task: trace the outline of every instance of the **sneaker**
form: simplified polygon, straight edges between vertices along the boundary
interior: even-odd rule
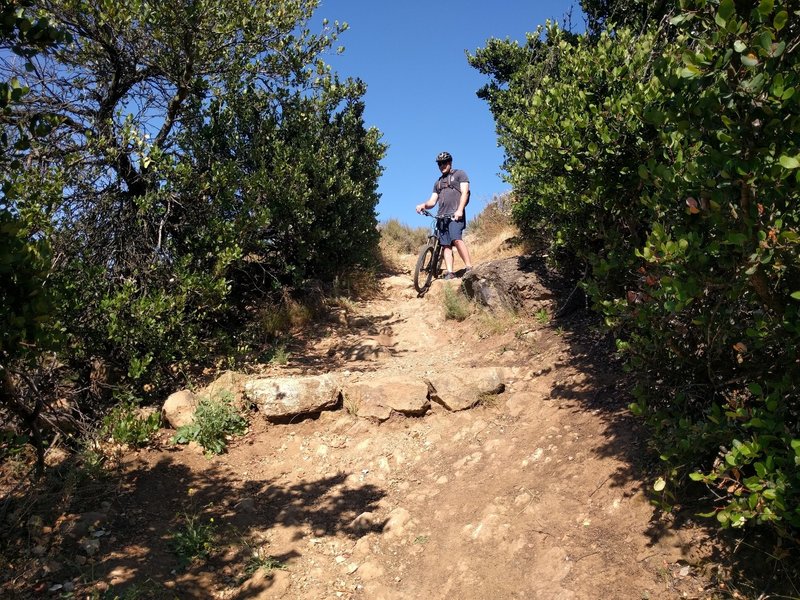
[[[445,280],[451,280],[455,278],[455,276],[452,272],[448,272],[444,277]]]

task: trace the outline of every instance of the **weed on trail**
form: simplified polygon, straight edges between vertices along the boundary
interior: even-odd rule
[[[217,399],[205,398],[201,399],[196,410],[193,423],[180,427],[173,438],[173,443],[184,444],[194,441],[198,442],[209,454],[222,454],[227,448],[228,437],[232,435],[241,435],[247,430],[248,422],[232,404],[231,394],[226,394]]]
[[[445,313],[445,318],[463,322],[471,313],[471,306],[469,301],[465,296],[448,284],[446,284],[443,289],[444,293],[443,302]]]
[[[184,512],[182,527],[172,533],[171,545],[182,567],[186,567],[194,561],[207,559],[214,550],[216,538],[216,527],[213,517],[204,522],[198,513]]]

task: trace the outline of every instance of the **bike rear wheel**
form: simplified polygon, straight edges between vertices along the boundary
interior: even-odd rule
[[[434,276],[434,272],[438,265],[434,265],[434,249],[431,245],[427,245],[419,254],[416,265],[414,275],[414,288],[420,294],[426,291],[429,287]]]

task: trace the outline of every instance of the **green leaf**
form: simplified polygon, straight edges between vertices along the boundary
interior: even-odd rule
[[[702,473],[698,472],[694,472],[689,474],[690,479],[694,481],[701,481],[705,479],[705,477]]]
[[[795,300],[800,300],[800,291],[796,291],[791,294],[790,295],[791,298]]]
[[[774,7],[774,0],[761,0],[761,1],[758,7],[758,11],[762,17],[766,17],[773,11]]]
[[[691,65],[683,68],[679,71],[681,78],[694,78],[702,75],[702,72],[697,66]]]
[[[653,489],[658,492],[662,491],[666,488],[666,482],[663,477],[659,477],[655,482],[653,486]]]
[[[735,11],[735,7],[734,0],[721,0],[718,13],[717,14],[722,20],[726,21],[733,15]],[[770,0],[761,0],[764,1],[772,1]]]
[[[784,10],[777,13],[773,21],[773,25],[776,31],[780,31],[785,26],[788,19],[788,12]]]
[[[792,439],[790,443],[791,446],[794,450],[797,456],[800,457],[800,439]]]
[[[797,158],[788,156],[783,154],[779,159],[779,163],[786,169],[795,169],[800,167],[800,162]]]

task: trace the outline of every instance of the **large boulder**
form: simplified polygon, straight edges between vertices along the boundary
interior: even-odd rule
[[[458,411],[471,408],[490,397],[502,393],[505,389],[507,382],[505,370],[499,367],[485,367],[472,369],[452,369],[440,374],[431,375],[426,379],[431,400],[452,411]]]
[[[201,397],[207,397],[215,400],[228,398],[232,401],[234,405],[240,408],[245,408],[244,393],[244,385],[247,379],[246,375],[232,371],[226,371],[197,394]]]
[[[294,416],[318,413],[322,411],[335,408],[339,403],[341,388],[337,379],[330,374],[316,376],[253,379],[245,382],[243,388],[244,397],[251,403],[269,420],[279,420]]]
[[[426,383],[420,379],[401,376],[391,376],[382,378],[352,383],[346,386],[343,391],[343,399],[345,408],[359,417],[382,421],[389,419],[394,411],[409,416],[422,416],[429,410],[428,387]]]
[[[492,310],[508,310],[515,311],[523,308],[527,310],[537,310],[550,304],[555,297],[554,292],[542,285],[531,264],[520,257],[514,257],[481,264],[476,266],[462,278],[462,287],[466,295]]]
[[[167,399],[162,407],[162,420],[168,424],[171,428],[176,429],[183,426],[192,424],[194,421],[194,415],[197,409],[198,401],[195,395],[190,390],[181,390],[170,395]]]

